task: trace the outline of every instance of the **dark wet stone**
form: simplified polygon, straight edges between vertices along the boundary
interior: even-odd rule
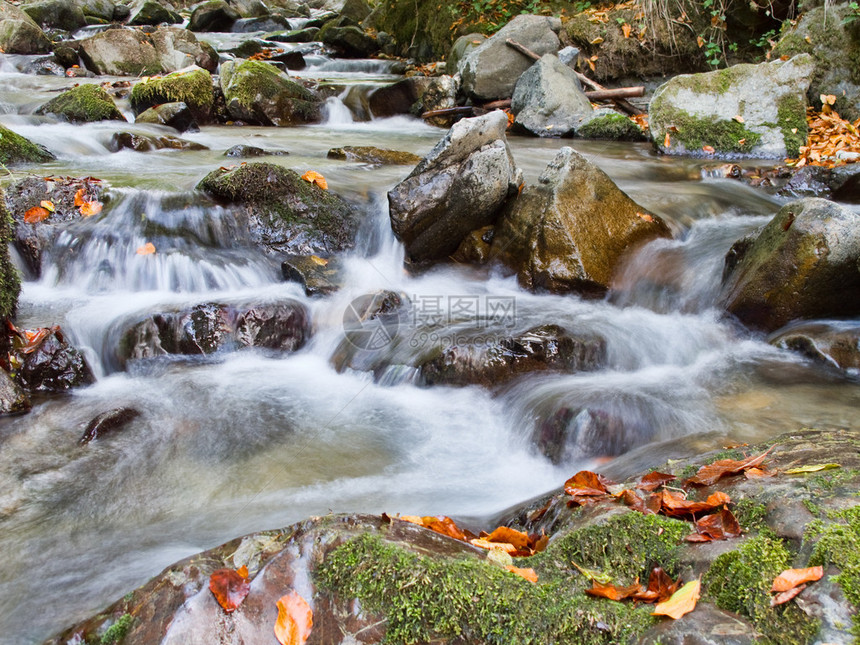
[[[327,157],[352,162],[366,163],[376,165],[414,165],[421,161],[421,157],[412,153],[379,148],[372,146],[345,146],[340,148],[333,148],[328,151]]]
[[[237,341],[241,346],[256,347],[285,351],[295,351],[303,346],[309,334],[309,316],[307,310],[297,302],[291,301],[282,304],[253,307],[239,314],[235,324]]]
[[[374,116],[378,118],[388,117],[403,114],[409,114],[413,106],[423,95],[431,83],[431,79],[425,77],[413,76],[384,87],[374,90],[368,98],[370,108]]]
[[[812,322],[793,325],[768,337],[768,343],[780,348],[795,351],[814,361],[844,370],[860,371],[860,325],[849,323]]]
[[[317,40],[317,35],[319,31],[319,27],[306,27],[300,30],[293,30],[281,33],[266,35],[266,40],[288,43],[301,42],[313,42]]]
[[[188,29],[195,32],[229,32],[236,21],[240,19],[240,15],[226,2],[222,0],[213,0],[197,5],[191,15],[190,20],[188,25]]]
[[[507,338],[489,340],[478,344],[462,344],[443,349],[440,353],[420,365],[421,374],[427,384],[464,385],[477,384],[491,387],[503,384],[520,375],[532,372],[550,370],[562,372],[588,371],[601,367],[605,361],[605,341],[599,337],[588,335],[577,336],[556,325],[544,325],[532,329],[520,335]]]
[[[199,126],[192,112],[184,102],[172,102],[154,106],[144,111],[137,116],[135,120],[136,123],[148,123],[168,126],[173,128],[180,132],[184,132],[188,131],[195,132],[199,131]],[[202,144],[199,149],[206,149]]]
[[[266,156],[281,156],[288,155],[289,151],[281,150],[265,149],[253,146],[241,144],[238,144],[225,151],[224,156],[235,158],[248,158]]]
[[[285,17],[274,14],[269,16],[240,19],[234,22],[230,30],[234,33],[247,33],[261,31],[273,31],[289,29],[290,25]]]
[[[32,406],[29,397],[4,369],[0,369],[0,414],[16,414],[28,412]]]
[[[635,641],[635,645],[650,645],[657,643],[664,645],[752,645],[761,642],[761,636],[749,621],[733,613],[722,610],[707,602],[701,602],[696,605],[694,620],[671,620],[661,621],[641,637]]]
[[[165,149],[184,150],[206,150],[207,148],[201,144],[166,135],[160,136],[153,136],[127,132],[119,132],[113,134],[108,147],[113,153],[126,148],[141,152],[146,152]]]
[[[65,68],[57,62],[50,56],[46,56],[32,61],[27,64],[21,72],[32,75],[57,76],[65,76]]]
[[[343,318],[344,338],[332,355],[331,363],[339,373],[347,369],[373,373],[376,377],[389,367],[397,363],[396,354],[398,343],[398,334],[404,322],[408,320],[411,302],[407,295],[389,290],[383,290],[356,297],[346,308]]]
[[[286,281],[300,283],[308,296],[323,295],[331,294],[342,287],[342,278],[340,262],[335,258],[324,259],[317,256],[290,255],[282,263],[281,267],[283,276]]]
[[[94,440],[103,438],[107,435],[112,434],[120,430],[137,417],[140,416],[140,412],[132,408],[117,408],[102,413],[93,418],[88,424],[83,434],[77,443],[82,444],[86,444]]]
[[[285,69],[292,70],[303,70],[306,66],[306,62],[304,57],[300,52],[295,51],[291,52],[286,52],[272,55],[269,60],[284,64]]]
[[[76,387],[93,383],[95,378],[83,355],[66,341],[60,328],[54,328],[38,347],[28,354],[19,354],[21,364],[16,373],[16,381],[28,391],[61,392]]]

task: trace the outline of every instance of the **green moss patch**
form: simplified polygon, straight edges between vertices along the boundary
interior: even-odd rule
[[[581,138],[629,141],[640,141],[646,138],[642,130],[630,119],[620,114],[613,114],[594,117],[581,127],[576,130],[576,135]]]
[[[23,163],[38,163],[45,162],[55,159],[54,155],[44,148],[30,141],[24,137],[0,125],[0,163],[4,164]]]
[[[840,569],[840,574],[833,578],[842,589],[846,598],[860,611],[860,506],[855,506],[833,515],[834,523],[814,522],[807,527],[805,539],[816,542],[810,561],[810,566],[823,565],[833,565]],[[854,631],[860,638],[860,625],[855,621]]]
[[[771,594],[770,590],[774,579],[780,572],[791,567],[791,555],[782,541],[764,533],[748,540],[736,550],[720,555],[713,563],[703,579],[707,595],[718,607],[749,617],[770,643],[778,643],[782,645],[804,645],[811,642],[818,630],[818,622],[808,617],[795,604],[791,603],[774,608],[770,607]]]
[[[696,117],[681,109],[674,109],[662,108],[660,112],[660,120],[668,124],[674,126],[675,130],[671,132],[670,139],[683,145],[687,151],[697,151],[706,145],[713,146],[717,152],[730,153],[749,153],[761,140],[761,136],[734,120],[723,120],[712,117]],[[652,107],[652,113],[657,111],[657,107]]]
[[[132,88],[130,99],[133,110],[138,114],[155,105],[172,102],[183,102],[190,107],[196,116],[202,113],[208,114],[214,102],[214,95],[211,77],[208,71],[201,69],[196,69],[185,72],[176,72],[161,78],[152,78],[138,83]]]
[[[808,129],[806,118],[806,102],[795,96],[785,95],[778,103],[778,125],[783,136],[788,157],[795,157],[799,156],[799,148],[807,143]]]
[[[20,287],[20,276],[10,258],[8,248],[14,237],[14,222],[6,206],[4,193],[0,189],[0,318],[7,318],[12,316],[16,311]]]
[[[65,92],[44,104],[36,110],[36,114],[54,114],[68,121],[75,123],[93,122],[103,120],[126,120],[119,111],[110,95],[101,86],[94,84],[83,84]]]
[[[106,630],[99,641],[99,645],[111,645],[122,642],[130,630],[134,622],[134,618],[129,614],[123,614]]]

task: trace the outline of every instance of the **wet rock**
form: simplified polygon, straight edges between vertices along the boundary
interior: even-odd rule
[[[328,22],[320,30],[316,37],[322,42],[336,51],[338,55],[345,58],[367,58],[379,50],[379,46],[374,38],[365,33],[360,27],[350,25],[344,26],[336,26]]]
[[[320,27],[307,27],[299,30],[291,30],[276,34],[266,34],[265,39],[270,41],[288,43],[305,43],[317,41],[317,35],[319,31]]]
[[[632,120],[614,110],[607,108],[601,108],[594,111],[581,120],[576,128],[576,136],[585,139],[595,139],[625,141],[644,141],[649,139],[646,133]]]
[[[328,151],[327,158],[377,165],[414,165],[421,161],[421,157],[411,153],[400,151],[379,148],[372,146],[347,146],[340,148],[333,148]]]
[[[463,57],[458,67],[462,80],[462,91],[473,99],[484,100],[511,98],[518,79],[534,63],[531,59],[506,45],[505,40],[511,39],[523,45],[539,55],[554,54],[562,47],[557,33],[561,30],[561,22],[558,18],[524,14],[516,17],[495,34]]]
[[[198,40],[191,31],[180,27],[163,26],[150,34],[150,38],[159,58],[162,72],[187,71],[193,71],[194,65],[210,72],[214,72],[219,62],[218,55],[208,43]]]
[[[7,165],[22,163],[41,163],[55,159],[54,155],[42,146],[34,143],[11,130],[0,125],[0,163]]]
[[[59,45],[54,48],[53,58],[58,64],[65,68],[71,68],[75,65],[79,64],[78,48],[64,45]]]
[[[417,115],[430,111],[453,108],[457,105],[457,98],[459,91],[459,79],[448,75],[444,75],[431,78],[415,107],[419,109],[412,111]],[[447,128],[451,126],[455,120],[451,117],[431,117],[425,120],[429,124]]]
[[[352,207],[335,194],[303,180],[294,171],[270,163],[248,163],[234,169],[220,169],[210,172],[197,186],[219,201],[238,205],[238,215],[247,225],[253,240],[269,252],[326,256],[353,247],[358,226],[358,216]]]
[[[11,318],[16,311],[20,288],[21,276],[10,258],[9,249],[15,238],[15,224],[7,208],[6,195],[0,187],[0,317],[7,319]],[[7,393],[4,399],[8,400],[13,398]],[[7,349],[3,347],[0,351]]]
[[[582,91],[580,83],[572,69],[560,62],[556,55],[546,54],[519,77],[513,93],[511,108],[515,116],[515,126],[542,137],[560,137],[572,135],[580,121],[592,113],[593,109],[589,100]]]
[[[78,441],[79,444],[87,444],[94,440],[103,438],[120,430],[136,418],[140,416],[140,412],[133,408],[116,408],[100,414],[93,418],[88,424],[82,436]]]
[[[6,54],[41,54],[50,51],[51,45],[50,40],[35,21],[20,8],[3,1],[0,5],[0,47]]]
[[[120,21],[124,19],[116,16],[117,5],[111,0],[78,0],[77,3],[85,17],[94,18],[108,22],[115,20]]]
[[[26,390],[33,392],[62,392],[75,387],[91,384],[95,382],[94,376],[82,353],[68,343],[59,327],[55,327],[35,349],[25,354],[19,353],[18,357],[21,363],[16,372],[16,381]]]
[[[192,66],[156,79],[147,79],[134,85],[131,90],[130,99],[132,109],[136,116],[152,107],[167,103],[184,103],[190,111],[194,120],[201,124],[211,122],[214,105],[214,94],[210,72],[196,66]]]
[[[255,124],[283,126],[317,122],[321,117],[320,107],[321,101],[320,97],[289,78],[270,64],[257,61],[230,61],[222,64],[220,82],[228,110],[233,119]]]
[[[852,323],[829,322],[797,323],[768,337],[768,343],[780,348],[795,351],[814,361],[856,373],[860,372],[860,326]]]
[[[56,76],[65,76],[65,68],[56,62],[52,56],[47,56],[32,61],[25,66],[22,70],[23,73],[32,75],[47,76],[51,75]]]
[[[296,282],[301,284],[307,296],[328,295],[340,289],[343,283],[342,268],[337,258],[321,258],[317,256],[289,255],[282,263],[281,268],[284,279],[289,282]]]
[[[804,166],[794,171],[789,179],[778,191],[779,196],[796,198],[807,197],[819,197],[828,198],[831,194],[831,189],[829,184],[830,170],[820,166]]]
[[[696,607],[695,622],[682,620],[662,621],[648,631],[639,639],[635,641],[636,645],[649,645],[655,643],[666,645],[754,645],[761,642],[761,635],[750,622],[731,612],[724,611],[707,602],[699,602]]]
[[[787,61],[778,60],[757,65],[743,64],[707,73],[677,76],[657,89],[649,105],[649,120],[652,139],[663,153],[684,154],[700,151],[703,146],[711,146],[719,153],[740,153],[773,158],[796,157],[807,136],[806,111],[806,94],[814,69],[812,56],[804,54]],[[665,145],[668,134],[670,145]]]
[[[116,106],[111,96],[100,86],[96,84],[82,84],[64,92],[41,106],[34,112],[38,114],[53,114],[60,118],[73,123],[84,123],[105,120],[126,120]]]
[[[241,347],[258,347],[284,351],[294,351],[302,347],[310,335],[310,315],[301,303],[290,299],[275,304],[240,307],[214,303],[201,304],[185,311],[171,311],[153,314],[129,327],[123,334],[117,350],[118,361],[123,365],[130,360],[137,360],[169,355],[208,355]]]
[[[145,123],[162,125],[170,127],[180,132],[184,132],[188,131],[195,132],[199,131],[199,126],[188,106],[183,102],[172,102],[160,104],[150,108],[139,114],[135,120],[136,123]],[[198,149],[206,149],[202,145]]]
[[[141,0],[131,7],[131,14],[128,24],[133,26],[142,25],[176,24],[183,21],[181,16],[167,3],[161,3],[150,0]]]
[[[490,255],[515,271],[521,284],[528,289],[558,292],[575,292],[586,296],[601,297],[609,288],[615,271],[623,257],[634,249],[655,239],[670,237],[669,229],[662,220],[631,200],[605,173],[571,148],[567,147],[561,149],[540,177],[537,186],[527,186],[499,219]]]
[[[125,132],[116,132],[112,136],[107,148],[113,153],[123,149],[130,149],[140,152],[146,152],[165,149],[182,150],[203,150],[208,149],[201,144],[166,135],[159,136]]]
[[[44,29],[49,28],[72,32],[86,25],[87,21],[81,9],[76,3],[65,0],[41,0],[23,5],[23,10],[38,24]]]
[[[0,369],[0,415],[26,413],[31,409],[32,405],[29,398],[22,388],[15,382],[5,369]]]
[[[238,144],[225,151],[224,156],[235,158],[248,158],[266,156],[284,156],[290,153],[284,150],[266,149],[248,145]]]
[[[837,201],[855,204],[860,203],[860,164],[850,164],[832,169],[829,178],[829,185],[832,191],[832,198]]]
[[[87,68],[97,74],[128,76],[147,76],[179,70],[196,64],[205,69],[214,69],[217,64],[217,56],[213,57],[211,49],[198,42],[193,34],[185,29],[174,27],[162,27],[149,34],[136,29],[110,28],[80,42],[80,55]]]
[[[823,199],[808,198],[785,205],[760,232],[735,243],[726,258],[720,304],[751,328],[772,332],[793,320],[860,315],[860,274],[856,261],[860,254],[860,215],[849,209]]]
[[[377,118],[381,118],[393,116],[400,114],[409,114],[416,102],[420,100],[424,93],[430,85],[431,81],[428,77],[413,76],[375,90],[368,96],[368,101],[371,112]]]
[[[854,11],[849,4],[822,5],[804,12],[793,26],[783,32],[773,51],[775,57],[809,54],[814,58],[815,68],[808,90],[809,105],[820,106],[820,95],[833,95],[837,98],[833,108],[843,117],[851,121],[860,118],[860,83],[855,62],[860,54],[860,34],[853,19]]]
[[[450,129],[448,133],[407,177],[388,193],[392,229],[405,244],[408,261],[419,262],[446,258],[456,250],[462,240],[473,230],[493,223],[506,200],[516,192],[521,181],[521,172],[516,166],[505,138],[507,119],[504,113],[497,111],[481,117],[461,120]]]
[[[195,6],[188,23],[188,29],[194,32],[229,32],[234,24],[241,16],[228,3],[221,0],[211,0]]]
[[[487,36],[480,33],[471,33],[460,37],[455,40],[446,58],[446,68],[452,75],[459,70],[461,60],[486,40]]]
[[[266,4],[261,0],[229,0],[230,6],[239,14],[241,18],[258,18],[270,15],[270,11]]]
[[[456,262],[460,263],[481,265],[486,263],[490,258],[490,250],[495,231],[495,226],[485,226],[472,232],[463,239],[456,252],[452,255],[452,259]]]
[[[41,273],[41,264],[43,252],[46,248],[50,248],[57,230],[64,224],[79,220],[81,215],[74,203],[75,193],[81,188],[85,188],[85,193],[97,201],[102,201],[104,188],[100,183],[73,179],[74,178],[50,180],[37,177],[28,177],[13,184],[6,189],[5,203],[14,221],[14,244],[32,274],[37,278]],[[24,222],[24,215],[29,209],[40,205],[42,200],[49,200],[53,203],[55,211],[47,218],[35,223]]]
[[[249,18],[242,18],[233,23],[231,30],[234,33],[248,33],[262,31],[276,31],[290,28],[289,22],[283,17],[275,14],[269,16]]]
[[[439,384],[461,386],[475,384],[491,387],[503,384],[520,375],[540,371],[576,372],[597,369],[605,363],[605,342],[599,337],[573,335],[558,325],[544,325],[532,329],[520,335],[478,344],[455,345],[445,349],[420,365],[420,372],[426,384],[431,385]]]

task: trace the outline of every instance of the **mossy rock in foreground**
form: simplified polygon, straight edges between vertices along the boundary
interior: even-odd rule
[[[117,108],[111,96],[101,87],[95,84],[84,84],[67,91],[52,99],[38,108],[35,114],[53,114],[72,123],[83,123],[104,120],[126,120]]]
[[[198,122],[205,122],[209,120],[214,102],[214,95],[211,74],[198,66],[190,69],[169,74],[161,78],[150,78],[137,83],[132,89],[130,96],[130,101],[133,112],[137,115],[154,106],[166,103],[182,102],[187,105]]]
[[[54,155],[43,147],[30,141],[24,137],[0,125],[0,163],[4,164],[27,163],[41,163],[55,159]]]
[[[20,291],[20,276],[9,255],[9,243],[14,240],[14,223],[9,212],[6,207],[4,191],[0,188],[0,319],[11,317],[15,312]]]
[[[354,244],[359,221],[357,212],[340,197],[301,178],[295,171],[270,163],[247,163],[236,168],[215,170],[204,177],[196,187],[219,201],[237,205],[237,212],[246,222],[253,240],[269,251],[297,254],[328,255],[351,248]]]

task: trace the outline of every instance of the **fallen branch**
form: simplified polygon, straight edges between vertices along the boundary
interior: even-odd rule
[[[446,108],[428,111],[421,114],[421,118],[427,119],[428,118],[450,116],[472,115],[474,110],[474,106],[457,106],[459,107]]]

